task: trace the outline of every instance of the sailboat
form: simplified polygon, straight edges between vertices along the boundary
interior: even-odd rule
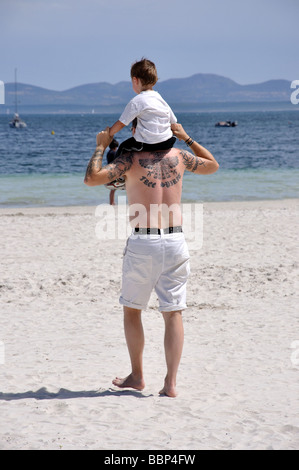
[[[9,123],[10,127],[19,129],[20,128],[26,128],[27,126],[27,124],[22,120],[21,119],[18,113],[17,93],[17,69],[15,69],[15,111],[13,120]]]

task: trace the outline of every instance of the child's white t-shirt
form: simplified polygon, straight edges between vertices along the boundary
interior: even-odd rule
[[[170,125],[178,120],[169,106],[159,93],[153,90],[146,90],[137,95],[128,103],[119,120],[126,126],[137,117],[137,127],[134,135],[135,141],[151,144],[159,143],[168,140],[173,136]]]

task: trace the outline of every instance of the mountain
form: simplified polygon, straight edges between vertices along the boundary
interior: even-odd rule
[[[187,78],[171,79],[156,83],[155,89],[160,92],[166,101],[171,105],[186,105],[195,106],[201,103],[245,102],[285,102],[290,100],[290,82],[286,80],[271,80],[259,84],[241,85],[228,78],[212,74],[197,74]],[[115,107],[126,104],[134,95],[131,83],[122,81],[114,85],[104,82],[81,85],[64,91],[55,91],[27,84],[18,83],[18,103],[19,107],[28,106],[86,106]],[[5,88],[5,105],[13,107],[15,102],[15,83],[6,83]]]
[[[159,83],[159,89],[167,101],[181,103],[192,103],[196,102],[200,103],[215,102],[232,102],[273,101],[288,101],[290,98],[290,82],[286,80],[271,80],[260,84],[248,85],[240,85],[231,79],[216,75],[210,74],[197,74],[188,78],[180,79],[172,79]]]

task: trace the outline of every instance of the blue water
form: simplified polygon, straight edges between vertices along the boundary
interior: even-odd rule
[[[214,112],[177,114],[178,119],[192,137],[210,150],[221,166],[217,173],[207,176],[200,176],[185,172],[183,189],[183,202],[192,201],[225,201],[294,198],[298,197],[299,164],[299,112],[295,111],[286,111]],[[87,188],[83,183],[86,166],[94,150],[96,134],[107,125],[111,125],[118,119],[118,115],[85,114],[81,115],[22,115],[28,127],[22,130],[11,129],[8,125],[11,116],[0,116],[0,207],[53,206],[76,205],[94,205],[109,201],[109,191],[104,187]],[[227,119],[239,122],[236,128],[215,128],[215,122]],[[124,128],[116,137],[121,141],[131,136],[129,128]],[[177,142],[177,147],[186,149],[185,143]],[[123,196],[124,192],[117,192]]]

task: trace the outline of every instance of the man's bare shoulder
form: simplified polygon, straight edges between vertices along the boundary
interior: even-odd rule
[[[134,162],[134,156],[133,152],[129,152],[131,153],[124,153],[119,156],[111,163],[106,166],[105,169],[108,172],[108,176],[110,180],[122,177],[122,176],[126,175],[127,172],[129,172]]]
[[[141,160],[150,160],[155,162],[159,162],[166,159],[167,161],[171,162],[174,157],[180,158],[181,156],[181,152],[179,149],[175,148],[171,148],[171,149],[166,150],[150,151],[152,152],[146,151],[136,152],[134,155],[137,162]]]
[[[172,148],[166,151],[146,152],[140,152],[138,156],[135,159],[135,164],[138,164],[144,167],[155,165],[158,165],[166,167],[173,168],[177,166],[180,166],[189,171],[196,171],[198,167],[204,163],[201,159],[192,153],[188,151],[181,149],[176,148]]]

